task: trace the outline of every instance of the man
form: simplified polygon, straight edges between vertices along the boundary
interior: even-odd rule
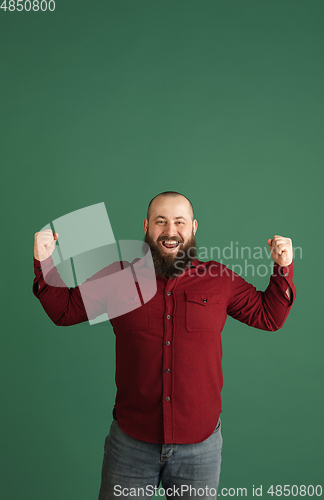
[[[150,247],[155,268],[157,291],[147,303],[111,320],[116,338],[116,377],[117,393],[110,432],[106,439],[99,500],[106,500],[121,497],[150,498],[160,483],[165,490],[167,498],[185,498],[216,499],[220,472],[222,442],[220,417],[221,409],[221,391],[223,383],[221,362],[222,356],[221,334],[227,314],[247,324],[263,330],[273,331],[283,326],[295,297],[295,288],[293,283],[292,244],[289,238],[275,236],[267,241],[275,264],[266,292],[257,291],[253,286],[218,262],[202,262],[197,259],[195,236],[197,225],[190,200],[177,192],[165,192],[156,196],[150,203],[144,223],[145,241]],[[95,311],[91,315],[99,314],[114,301],[130,302],[133,298],[120,294],[120,280],[116,281],[116,293],[101,287],[101,278],[116,276],[116,267],[110,266],[79,287],[66,289],[50,258],[59,235],[48,230],[35,234],[35,275],[33,291],[52,320],[59,325],[68,325],[87,321],[89,313],[82,299],[91,296]],[[51,276],[51,286],[44,282],[43,269]]]

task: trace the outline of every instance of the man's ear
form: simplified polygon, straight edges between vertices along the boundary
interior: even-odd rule
[[[144,231],[145,235],[147,233],[148,225],[148,220],[149,219],[145,218],[143,223]]]
[[[196,219],[193,221],[193,230],[194,236],[197,230],[198,224],[198,223]]]

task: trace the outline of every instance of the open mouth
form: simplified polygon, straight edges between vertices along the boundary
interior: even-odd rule
[[[180,244],[180,242],[174,241],[170,241],[166,240],[168,241],[162,241],[161,243],[165,248],[169,249],[173,249],[177,248]]]

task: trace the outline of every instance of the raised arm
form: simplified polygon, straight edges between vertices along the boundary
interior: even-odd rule
[[[55,248],[55,244],[59,235],[49,230],[39,232],[35,233],[34,248],[34,267],[35,277],[33,283],[33,293],[38,298],[47,314],[56,325],[68,326],[87,321],[95,318],[99,315],[107,311],[105,297],[97,275],[90,278],[82,285],[84,292],[81,296],[80,287],[68,288],[60,276],[55,266],[51,256]],[[87,308],[85,308],[83,298],[87,292]]]
[[[256,290],[254,286],[246,282],[243,278],[232,272],[232,277],[231,296],[229,302],[227,311],[229,315],[238,320],[256,328],[271,331],[278,330],[284,323],[290,311],[292,305],[295,299],[296,291],[293,281],[292,244],[290,239],[276,235],[268,241],[272,257],[275,263],[272,276],[270,278],[270,282],[267,288],[264,292]]]

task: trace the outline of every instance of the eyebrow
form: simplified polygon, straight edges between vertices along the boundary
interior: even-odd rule
[[[185,217],[181,216],[177,216],[179,217],[175,217],[174,220],[181,219],[186,220]],[[166,220],[166,217],[162,216],[163,215],[158,215],[155,219],[155,220],[159,218],[161,218]]]

